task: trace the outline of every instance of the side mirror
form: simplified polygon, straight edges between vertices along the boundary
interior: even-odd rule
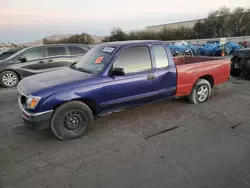
[[[110,72],[111,77],[112,76],[124,76],[125,75],[124,70],[123,68],[117,68],[119,67],[115,68]]]
[[[22,57],[19,57],[20,62],[24,63],[24,62],[28,61],[27,60],[25,56],[20,56]]]

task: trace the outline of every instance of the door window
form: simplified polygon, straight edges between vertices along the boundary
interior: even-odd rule
[[[6,59],[15,53],[17,52],[15,51],[7,51],[9,52],[4,52],[0,54],[0,60],[5,60]]]
[[[48,49],[48,56],[54,56],[67,55],[66,50],[66,48],[64,47],[50,47],[46,48]]]
[[[29,50],[22,55],[26,58],[27,61],[35,60],[36,59],[40,59],[45,57],[45,48],[37,48],[35,49]]]
[[[113,66],[113,68],[123,68],[125,73],[130,73],[139,72],[143,71],[150,70],[152,66],[151,65],[151,60],[149,50],[147,46],[138,46],[136,47],[132,47],[125,49],[121,52],[119,56],[116,60]]]
[[[153,50],[155,55],[156,68],[162,68],[167,67],[169,63],[168,60],[167,54],[164,47],[161,45],[152,45]]]
[[[71,55],[75,55],[86,54],[87,51],[79,47],[73,46],[68,46],[69,50]]]

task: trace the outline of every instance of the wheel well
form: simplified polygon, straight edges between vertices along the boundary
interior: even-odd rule
[[[89,99],[77,99],[77,100],[82,102],[86,104],[91,110],[94,115],[97,115],[97,106],[95,102],[93,100]]]
[[[214,80],[213,76],[209,75],[205,75],[199,78],[200,79],[204,79],[208,81],[210,84],[212,89],[214,86]]]
[[[93,114],[93,115],[97,115],[97,106],[95,102],[93,100],[89,99],[75,99],[71,100],[72,101],[79,101],[86,104],[91,110]],[[71,101],[67,101],[65,102],[63,102],[59,104],[54,107],[54,110],[60,106],[61,105],[67,102],[70,102]]]
[[[17,74],[17,75],[20,81],[21,79],[21,78],[18,72],[15,71],[10,69],[7,69],[0,72],[1,73],[2,73],[6,71],[11,71]]]

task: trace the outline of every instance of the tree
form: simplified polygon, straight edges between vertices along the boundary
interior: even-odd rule
[[[156,32],[149,31],[145,30],[141,30],[137,32],[137,39],[140,40],[159,40],[160,38],[159,34]],[[129,37],[131,34],[132,33],[129,33]]]
[[[89,44],[93,44],[94,42],[93,38],[88,34],[87,33],[83,33],[79,35],[72,35],[71,37],[65,38],[58,40],[49,40],[45,38],[43,39],[43,43],[46,44],[50,44],[67,43],[72,43]]]
[[[206,31],[207,29],[205,24],[200,21],[199,21],[194,25],[193,30],[197,39],[205,38],[206,36]]]
[[[127,35],[122,29],[118,27],[114,27],[111,31],[111,32],[110,36],[106,37],[105,37],[103,41],[105,42],[110,41],[123,41],[127,39]]]
[[[164,28],[161,30],[157,32],[150,31],[146,30],[138,30],[132,31],[128,33],[125,33],[122,29],[118,28],[114,28],[111,30],[111,34],[102,41],[104,42],[115,41],[134,40],[175,40],[180,39],[178,40],[186,39],[190,39],[195,38],[195,34],[192,28],[188,28],[182,27],[184,28],[172,29],[168,28]]]
[[[229,8],[225,7],[221,7],[217,10],[213,11],[208,14],[208,18],[202,22],[200,21],[195,24],[193,28],[187,28],[183,27],[175,29],[166,27],[157,32],[150,31],[146,30],[137,30],[126,33],[121,28],[117,27],[112,28],[110,35],[104,38],[103,42],[115,41],[134,40],[165,40],[163,41],[172,40],[180,40],[205,38],[239,36],[246,35],[250,35],[250,9],[239,7],[233,10]],[[71,37],[55,41],[51,41],[46,39],[42,39],[44,44],[57,43],[81,43],[92,44],[94,41],[91,36],[85,33],[78,35],[72,35]]]
[[[242,7],[237,7],[239,8],[234,9],[231,14],[226,25],[226,27],[230,36],[234,36],[249,35],[250,33],[250,9],[246,9]]]
[[[212,35],[211,37],[225,37],[228,35],[226,31],[226,26],[230,13],[231,15],[231,11],[229,8],[225,7],[222,7],[218,9],[218,10],[210,12],[207,19],[206,19],[204,23],[206,24],[207,28],[212,30],[210,31]],[[209,33],[208,30],[207,32]]]
[[[198,38],[204,38],[221,37],[240,36],[245,35],[249,35],[250,33],[250,9],[246,9],[241,7],[235,8],[234,10],[230,10],[230,9],[225,7],[221,7],[221,8],[215,11],[210,12],[207,19],[203,23],[199,22],[196,23],[193,29],[196,34],[197,39]]]
[[[159,33],[159,37],[163,40],[169,40],[170,36],[169,38],[170,30],[170,29],[166,27],[165,27],[162,29],[161,30]]]

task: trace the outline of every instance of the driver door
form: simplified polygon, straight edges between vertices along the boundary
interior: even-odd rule
[[[111,76],[108,85],[104,86],[104,90],[106,101],[100,105],[105,108],[105,110],[109,109],[126,108],[130,106],[137,105],[151,101],[157,96],[157,89],[158,81],[154,75],[152,68],[152,64],[150,52],[148,46],[136,46],[134,47],[130,47],[123,50],[121,52],[115,61],[112,68],[122,68],[125,74],[122,76]]]

